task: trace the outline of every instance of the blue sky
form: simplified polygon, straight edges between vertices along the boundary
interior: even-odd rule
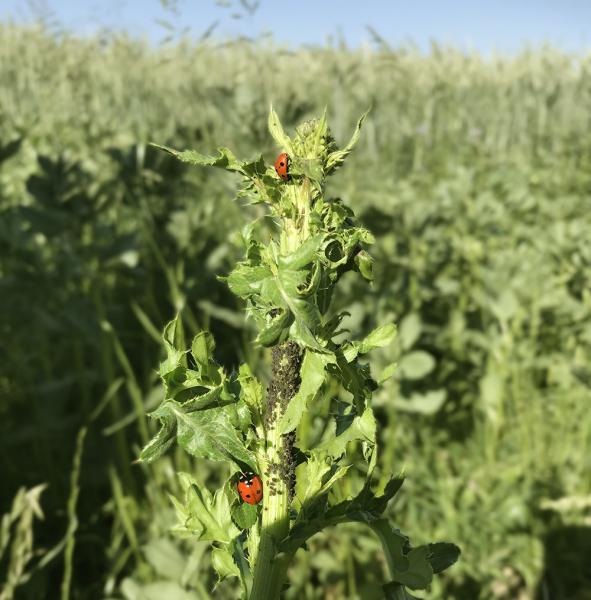
[[[511,54],[527,45],[536,45],[547,42],[569,51],[591,51],[591,0],[414,0],[410,1],[394,0],[261,0],[257,9],[251,14],[236,0],[152,0],[23,0],[0,0],[0,20],[30,21],[34,15],[46,15],[54,26],[85,34],[91,34],[102,28],[127,30],[134,35],[143,35],[158,43],[171,34],[160,21],[168,21],[176,35],[186,28],[196,38],[217,21],[214,35],[220,39],[242,35],[254,37],[270,32],[278,43],[286,43],[293,47],[303,44],[323,44],[330,40],[344,39],[349,46],[357,46],[371,40],[368,25],[392,46],[412,42],[427,50],[431,40],[468,50],[477,49],[484,53],[495,51]]]

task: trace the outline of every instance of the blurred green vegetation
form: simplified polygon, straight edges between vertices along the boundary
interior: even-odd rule
[[[397,375],[376,400],[385,472],[405,470],[408,478],[391,516],[417,542],[451,539],[464,550],[460,562],[436,582],[429,598],[580,600],[591,598],[588,558],[591,547],[591,136],[591,59],[538,48],[511,58],[482,58],[435,46],[427,57],[413,50],[320,48],[290,51],[263,43],[179,43],[154,48],[124,37],[85,39],[50,35],[40,29],[0,25],[0,514],[0,598],[49,598],[208,599],[215,585],[205,546],[171,536],[174,514],[167,494],[177,492],[176,470],[197,470],[214,488],[227,474],[175,452],[151,467],[132,465],[152,429],[143,413],[159,403],[159,332],[178,311],[188,337],[205,326],[217,336],[219,360],[230,369],[246,358],[264,374],[268,367],[266,353],[250,346],[251,333],[239,302],[215,276],[227,273],[239,255],[238,231],[260,209],[232,203],[235,181],[224,174],[188,168],[146,145],[151,141],[208,152],[223,144],[244,157],[263,152],[270,163],[277,154],[265,126],[270,101],[288,128],[328,107],[336,139],[344,140],[360,112],[372,105],[357,152],[332,184],[376,235],[376,283],[371,293],[344,277],[340,302],[352,312],[347,326],[359,335],[392,318],[400,325],[395,355],[378,355],[376,368],[398,359]],[[314,539],[291,571],[290,600],[372,598],[384,566],[377,543],[362,529],[348,526]],[[213,596],[233,598],[232,584],[222,583]]]

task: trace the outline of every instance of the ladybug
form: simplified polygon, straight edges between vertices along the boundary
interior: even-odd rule
[[[289,177],[288,171],[289,165],[289,157],[287,153],[281,153],[277,158],[274,164],[274,167],[278,176],[284,181],[288,181]]]
[[[237,490],[242,500],[246,503],[253,505],[259,504],[263,497],[263,487],[261,479],[259,476],[252,472],[248,472],[240,474],[237,484]]]

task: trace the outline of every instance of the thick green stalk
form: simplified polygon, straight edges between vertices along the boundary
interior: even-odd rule
[[[292,437],[279,434],[278,423],[289,401],[297,391],[300,383],[299,376],[301,352],[297,344],[289,341],[273,349],[273,378],[268,389],[265,420],[266,424],[266,450],[261,461],[263,467],[262,476],[264,491],[262,522],[253,578],[253,585],[250,600],[276,600],[279,596],[292,555],[283,554],[278,552],[279,545],[289,532],[289,506],[294,478],[293,441]]]
[[[268,438],[269,445],[266,458],[268,466],[263,474],[263,484],[265,492],[260,538],[253,578],[253,587],[250,600],[269,600],[278,598],[284,580],[286,565],[277,555],[277,547],[280,542],[287,534],[289,530],[289,494],[287,486],[284,481],[277,477],[272,466],[279,463],[283,446],[281,438],[275,427]]]

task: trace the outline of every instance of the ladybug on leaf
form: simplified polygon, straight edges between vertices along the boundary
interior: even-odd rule
[[[289,180],[288,168],[289,170],[289,157],[287,153],[281,153],[276,160],[274,164],[274,167],[277,174],[284,182]]]
[[[251,471],[240,474],[236,487],[241,499],[246,503],[253,505],[259,504],[263,497],[263,487],[261,478]]]

